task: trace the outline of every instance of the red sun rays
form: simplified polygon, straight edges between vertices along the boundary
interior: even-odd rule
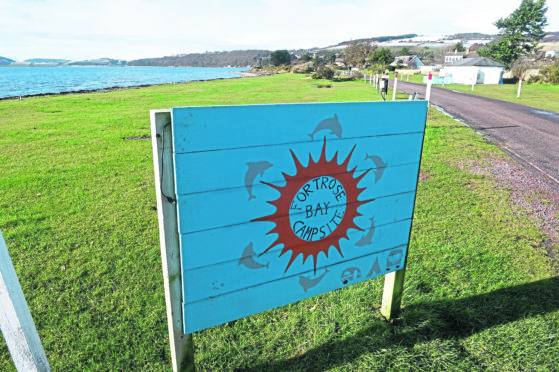
[[[359,201],[358,198],[365,188],[359,188],[358,183],[363,179],[370,169],[364,172],[358,177],[353,176],[357,166],[348,171],[347,168],[355,148],[355,145],[342,163],[338,165],[338,151],[330,161],[326,161],[326,138],[324,142],[319,159],[316,163],[309,154],[309,161],[307,167],[303,166],[292,150],[290,150],[296,169],[295,175],[289,175],[282,173],[286,182],[284,186],[279,186],[262,181],[261,182],[279,191],[280,198],[267,202],[277,208],[273,214],[253,220],[257,221],[267,221],[274,222],[276,226],[266,234],[278,234],[277,238],[261,255],[279,245],[283,244],[283,248],[279,256],[291,251],[291,256],[285,271],[286,272],[299,255],[303,255],[303,265],[311,255],[314,262],[314,270],[316,274],[318,254],[322,252],[328,257],[329,248],[333,246],[339,253],[343,257],[340,247],[340,242],[343,238],[348,239],[348,229],[364,230],[354,223],[354,219],[362,215],[356,209],[372,200]],[[322,239],[311,241],[301,239],[293,230],[290,221],[290,209],[295,197],[302,187],[309,182],[325,176],[335,179],[342,184],[345,192],[346,199],[345,214],[330,224],[331,233]]]

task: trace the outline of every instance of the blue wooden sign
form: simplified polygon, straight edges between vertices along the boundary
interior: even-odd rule
[[[180,252],[184,333],[190,333],[340,288],[401,269],[405,265],[415,198],[427,109],[426,101],[382,102],[303,104],[172,108],[171,113],[174,173]]]

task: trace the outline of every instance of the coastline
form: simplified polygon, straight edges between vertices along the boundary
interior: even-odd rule
[[[185,81],[172,82],[124,86],[115,86],[103,88],[90,89],[76,90],[72,90],[60,92],[44,93],[40,93],[27,95],[17,96],[0,97],[0,101],[7,100],[21,100],[25,98],[68,95],[78,94],[99,93],[116,91],[120,90],[137,89],[156,86],[169,85],[185,84],[198,82],[211,81],[245,78],[265,76],[271,75],[274,73],[255,71],[248,70],[250,71],[244,71],[236,72],[234,73],[240,76],[235,76],[224,78],[200,79]]]

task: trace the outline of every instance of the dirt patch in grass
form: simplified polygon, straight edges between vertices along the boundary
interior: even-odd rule
[[[517,208],[515,214],[522,214],[534,220],[548,239],[543,245],[550,257],[554,258],[555,262],[559,265],[559,192],[528,169],[509,158],[497,157],[491,157],[472,163],[461,165],[474,174],[493,176],[497,182],[496,186],[501,187],[510,191],[511,200]]]
[[[428,172],[422,171],[421,171],[419,175],[419,181],[427,181],[431,180],[431,176]]]

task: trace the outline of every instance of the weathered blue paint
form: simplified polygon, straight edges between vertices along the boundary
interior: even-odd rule
[[[454,80],[452,74],[448,74],[450,75],[442,76],[433,76],[432,79],[432,84],[437,85],[450,84],[454,84]],[[423,83],[427,85],[428,80],[428,76],[423,76]]]
[[[392,249],[358,258],[338,264],[326,266],[329,271],[320,283],[306,292],[300,284],[300,276],[314,276],[312,269],[303,274],[293,275],[269,283],[252,286],[244,289],[226,294],[209,297],[206,300],[185,304],[185,313],[189,315],[186,320],[186,331],[191,332],[211,327],[215,325],[234,320],[252,313],[257,313],[293,302],[354,284],[395,271],[403,267],[403,258],[396,264],[389,260],[390,253],[399,251],[401,257],[405,257],[407,246],[403,245]],[[324,268],[318,268],[316,277],[324,272]],[[394,264],[389,266],[388,262]],[[378,267],[378,272],[374,269]]]
[[[210,151],[176,155],[176,169],[188,168],[188,172],[181,172],[177,174],[177,193],[180,195],[210,191],[218,185],[220,190],[237,187],[245,188],[245,176],[250,168],[245,164],[239,168],[238,158],[249,159],[253,162],[269,158],[270,150],[276,153],[275,162],[271,167],[265,170],[265,179],[271,183],[283,182],[282,172],[291,173],[295,169],[289,149],[298,154],[313,153],[317,158],[322,146],[322,141],[279,145],[236,149],[228,151]],[[354,145],[357,145],[349,167],[357,167],[361,171],[374,167],[375,163],[370,159],[365,159],[372,154],[379,156],[389,167],[419,162],[416,156],[407,149],[420,147],[422,139],[422,133],[411,133],[398,135],[340,140],[335,142],[337,146],[327,147],[327,157],[331,158],[337,150],[341,157],[347,155]],[[308,154],[301,159],[305,166],[308,162]],[[205,164],[219,164],[219,168],[205,166]],[[374,183],[374,173],[367,177],[372,178]],[[255,187],[259,184],[257,177]],[[248,192],[245,199],[248,199]]]
[[[219,229],[214,229],[181,235],[181,246],[188,247],[209,246],[213,247],[211,256],[204,250],[192,250],[190,255],[181,257],[183,271],[211,265],[217,262],[222,262],[238,260],[241,255],[241,247],[232,250],[229,244],[223,244],[223,241],[234,242],[239,241],[244,248],[249,242],[253,242],[255,252],[260,253],[274,241],[275,237],[265,234],[273,227],[273,223],[262,223],[258,225],[247,223]],[[367,230],[371,225],[370,218],[374,216],[377,230],[383,225],[411,219],[412,215],[413,192],[408,192],[390,197],[380,198],[364,206],[359,210],[364,216],[358,217],[357,224]],[[349,233],[360,237],[367,233],[353,230]],[[278,247],[273,250],[277,253],[282,250]]]
[[[268,283],[276,279],[291,276],[305,275],[313,270],[312,260],[308,259],[305,264],[302,264],[302,257],[298,258],[295,263],[293,269],[284,274],[285,268],[289,257],[283,256],[278,258],[279,252],[278,250],[269,252],[262,256],[253,256],[256,261],[266,267],[255,269],[239,265],[239,257],[233,260],[212,265],[191,269],[184,271],[184,289],[188,296],[188,303],[196,302],[206,299],[209,292],[213,296],[238,291],[256,285]],[[348,263],[371,252],[378,253],[407,244],[405,229],[409,230],[411,219],[394,223],[376,226],[371,245],[362,247],[354,247],[354,242],[366,234],[368,230],[361,232],[354,229],[350,234],[350,241],[345,241],[342,245],[343,258],[333,247],[329,251],[328,267],[335,264]],[[231,278],[230,272],[238,271],[243,274]],[[325,255],[321,253],[321,259],[326,259]],[[321,275],[321,270],[317,269],[317,274]],[[254,248],[254,242],[248,242],[247,245],[252,243]],[[219,283],[217,289],[215,283]]]
[[[276,307],[404,268],[414,202],[427,107],[424,101],[367,103],[308,104],[172,108],[172,124],[177,202],[183,278],[184,330],[189,333]]]

